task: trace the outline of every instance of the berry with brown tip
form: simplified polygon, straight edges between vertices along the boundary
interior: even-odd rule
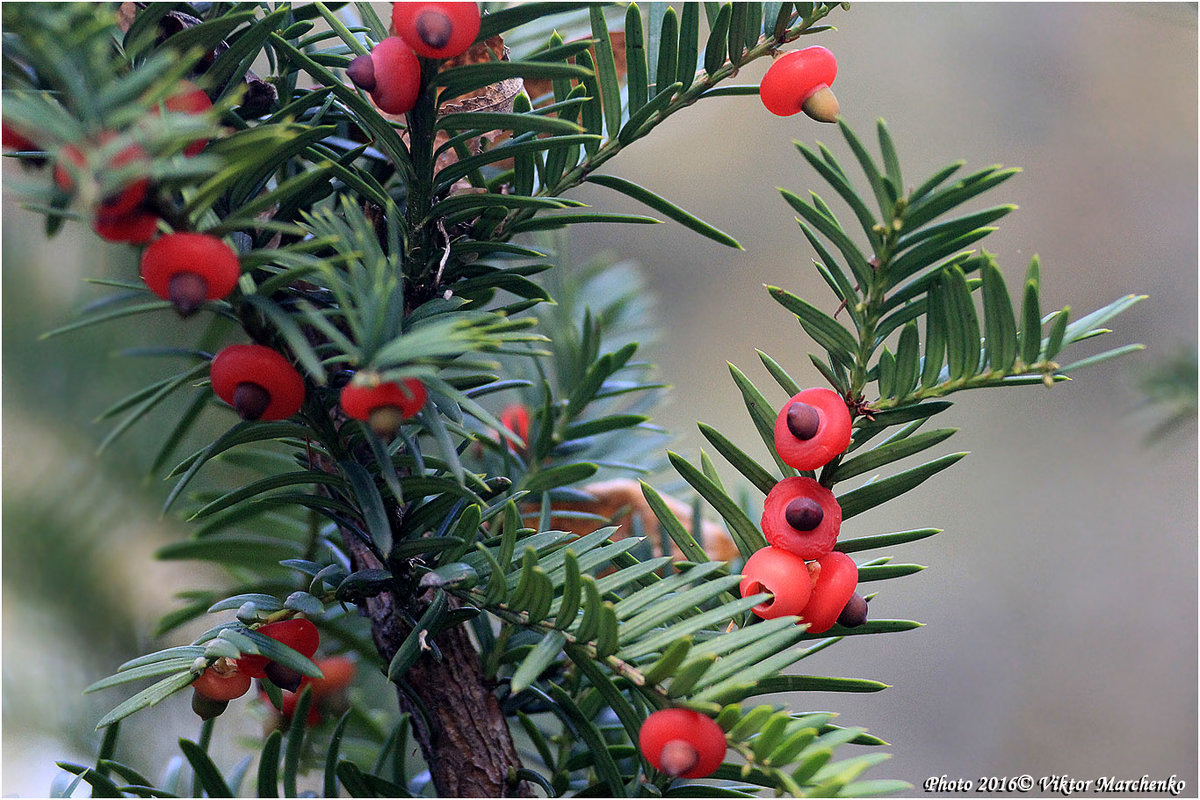
[[[289,647],[307,658],[312,658],[319,646],[319,631],[311,621],[303,618],[291,618],[261,625],[256,631]],[[273,662],[265,656],[249,654],[237,658],[237,667],[239,671],[251,677],[260,678],[267,677],[266,668]]]
[[[251,687],[251,677],[237,668],[236,664],[226,659],[219,659],[195,679],[192,686],[196,693],[214,701],[225,702],[243,696]]]
[[[353,380],[342,389],[339,402],[347,415],[354,419],[366,421],[375,433],[382,437],[389,438],[394,435],[402,423],[420,411],[427,401],[427,391],[421,382],[413,378],[408,378],[399,383],[392,381],[381,381],[377,374],[363,371],[357,374]]]
[[[669,708],[655,711],[646,718],[639,731],[639,749],[651,766],[673,777],[700,778],[710,775],[721,765],[727,750],[725,734],[713,719],[691,709]]]
[[[376,106],[383,112],[394,115],[405,114],[416,105],[420,90],[420,64],[411,47],[400,37],[393,36],[381,40],[369,55],[357,57],[347,70],[347,76],[359,87],[369,92]]]
[[[761,618],[770,619],[786,616],[798,616],[808,603],[812,587],[809,569],[804,559],[788,551],[773,547],[764,547],[752,554],[743,566],[739,590],[742,598],[763,592],[770,592],[774,597],[752,607],[752,612]]]
[[[393,27],[397,35],[403,38],[419,56],[434,59],[447,59],[460,55],[468,49],[479,34],[481,19],[478,5],[473,2],[395,2],[393,6],[392,15]]]
[[[801,614],[801,621],[808,625],[807,633],[824,633],[838,620],[854,597],[858,579],[858,567],[851,557],[838,551],[833,551],[817,560],[818,571],[808,603]],[[861,621],[865,621],[866,604],[864,599],[861,610]],[[851,612],[857,617],[860,612]]]
[[[157,238],[143,253],[140,266],[141,276],[152,292],[172,303],[181,316],[187,316],[196,311],[205,301],[225,298],[236,286],[240,273],[238,257],[231,247],[219,238],[204,233],[178,232]]]
[[[802,111],[817,121],[834,122],[839,112],[839,105],[830,88],[837,74],[837,61],[828,49],[820,46],[814,46],[787,53],[777,59],[770,67],[760,83],[760,97],[767,110],[779,116],[789,116]]]
[[[790,552],[806,560],[817,559],[830,552],[836,543],[842,518],[841,508],[831,491],[811,478],[797,476],[784,479],[775,485],[767,496],[761,521],[763,533],[770,545]]]
[[[824,387],[814,387],[800,392],[790,398],[778,414],[774,430],[774,440],[776,451],[784,462],[797,469],[812,470],[822,467],[847,448],[852,436],[850,413],[844,401],[836,392]]]
[[[268,347],[254,344],[228,346],[214,357],[210,370],[210,378],[214,392],[234,409],[244,420],[285,420],[299,411],[305,396],[305,385],[302,376],[282,355]]]

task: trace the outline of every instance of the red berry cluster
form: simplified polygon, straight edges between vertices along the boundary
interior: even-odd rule
[[[101,199],[96,209],[93,226],[97,234],[109,241],[142,244],[154,238],[158,228],[159,216],[153,207],[149,193],[149,179],[142,177],[129,182],[118,191]],[[73,193],[77,190],[76,176],[88,167],[88,153],[102,148],[118,135],[113,131],[104,131],[84,142],[65,144],[59,151],[54,173],[55,184],[64,192]],[[206,93],[188,81],[181,81],[179,89],[163,101],[166,111],[193,114],[204,113],[213,107]],[[133,143],[118,152],[103,167],[107,169],[129,168],[146,165],[150,158],[140,144]],[[5,127],[5,144],[24,149],[37,149],[32,140]],[[197,155],[207,144],[207,140],[198,140],[185,147],[184,156]],[[156,107],[152,113],[160,113]]]
[[[93,227],[97,234],[109,241],[142,244],[152,239],[157,231],[158,215],[146,203],[149,184],[148,178],[139,178],[127,184],[117,192],[102,198],[96,209]],[[83,150],[73,144],[65,144],[60,151],[54,171],[54,180],[59,189],[69,194],[76,190],[75,176],[87,167],[88,159]],[[111,169],[133,167],[149,161],[144,148],[135,143],[119,151],[105,167]],[[99,149],[118,136],[114,131],[105,131],[94,140],[83,145],[87,149]]]
[[[205,302],[225,297],[235,288],[240,275],[240,265],[236,252],[220,239],[205,233],[178,232],[159,237],[144,251],[141,261],[141,276],[151,291],[172,303],[182,316],[189,316]],[[256,344],[235,344],[225,348],[213,358],[210,368],[210,380],[215,394],[231,406],[245,420],[280,420],[289,418],[300,410],[306,395],[304,378],[284,356],[269,347]]]
[[[804,49],[787,53],[777,59],[770,67],[760,83],[760,97],[767,110],[779,116],[790,116],[801,111],[817,121],[834,122],[839,112],[839,105],[830,88],[837,73],[837,63],[832,53],[824,47],[813,46]]]
[[[466,51],[474,41],[479,32],[481,20],[478,6],[473,2],[399,2],[393,4],[392,25],[396,35],[381,40],[370,53],[356,58],[347,69],[347,75],[354,84],[369,93],[378,108],[386,113],[396,115],[405,114],[415,106],[421,90],[421,66],[417,56],[433,59],[446,59],[455,57]]]
[[[243,695],[249,690],[253,678],[266,678],[282,688],[296,689],[303,676],[260,655],[246,655],[237,659],[221,658],[208,667],[193,682],[193,710],[205,720],[223,712],[229,701]],[[299,617],[270,623],[259,627],[257,631],[293,649],[310,659],[314,656],[319,644],[319,632],[311,621]]]
[[[774,597],[752,609],[758,616],[769,619],[797,615],[811,633],[822,633],[838,622],[848,627],[860,624],[866,620],[866,601],[855,592],[858,579],[857,566],[849,556],[833,550],[840,531],[842,511],[831,491],[812,478],[799,476],[783,479],[772,488],[765,501],[761,525],[769,546],[751,555],[743,567],[739,588],[743,597],[769,591]],[[816,470],[847,449],[851,439],[851,418],[846,404],[837,393],[821,387],[801,391],[788,401],[778,414],[774,434],[775,449],[783,461],[798,470]]]
[[[356,673],[355,661],[347,656],[336,656],[319,660],[314,662],[324,676],[318,680],[303,675],[294,690],[284,688],[282,695],[282,707],[278,709],[278,716],[287,725],[294,717],[300,694],[306,686],[311,687],[312,701],[305,718],[305,726],[312,727],[318,725],[327,712],[336,715],[342,713],[348,704],[347,693]],[[259,696],[268,706],[271,702],[263,689]]]

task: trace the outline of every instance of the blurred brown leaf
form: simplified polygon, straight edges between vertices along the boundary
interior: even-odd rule
[[[631,519],[636,516],[642,530],[650,539],[655,555],[664,555],[661,543],[670,541],[672,557],[677,561],[684,560],[683,554],[670,538],[662,532],[660,523],[645,498],[637,481],[630,479],[614,479],[584,486],[581,490],[595,498],[594,502],[564,502],[553,504],[551,512],[551,525],[554,530],[562,530],[581,536],[588,534],[605,525],[620,525],[610,538],[617,541],[632,535]],[[710,559],[729,562],[740,554],[724,526],[710,520],[701,520],[701,544]],[[661,495],[667,506],[689,530],[693,527],[692,506],[667,495]],[[605,522],[578,518],[553,512],[584,512],[599,515]],[[526,515],[536,519],[536,512]]]

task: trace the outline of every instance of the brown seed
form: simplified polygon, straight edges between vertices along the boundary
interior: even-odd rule
[[[823,521],[824,511],[818,502],[808,497],[800,497],[791,501],[785,509],[785,519],[790,526],[799,531],[812,531]]]
[[[264,669],[267,678],[278,687],[287,691],[295,692],[299,687],[303,677],[302,673],[273,661],[268,663]]]
[[[194,691],[191,703],[193,711],[203,720],[207,720],[215,717],[224,712],[228,705],[228,701],[216,700],[207,697],[199,692]]]
[[[368,425],[377,435],[384,439],[390,440],[401,426],[405,418],[402,410],[394,405],[384,405],[374,409],[369,413]]]
[[[202,306],[207,299],[208,283],[200,274],[192,272],[180,272],[172,276],[168,285],[168,298],[182,317],[189,316]]]
[[[699,753],[690,743],[684,740],[677,739],[669,741],[664,745],[659,759],[661,771],[674,777],[684,774],[695,767],[699,760]]]
[[[369,92],[376,88],[376,81],[373,61],[371,55],[367,54],[356,57],[346,70],[347,77],[358,87]]]
[[[270,405],[271,399],[270,393],[261,385],[244,380],[235,387],[232,404],[235,410],[242,419],[250,421],[259,419]]]
[[[801,402],[795,402],[788,409],[786,420],[787,426],[791,433],[799,439],[807,441],[817,434],[820,423],[820,416],[816,409],[811,405]]]
[[[828,86],[821,86],[802,102],[802,111],[811,118],[817,121],[831,123],[836,121],[840,111],[839,103],[831,90]]]
[[[838,624],[847,627],[855,627],[862,624],[867,620],[868,612],[868,604],[864,597],[856,591],[847,602],[847,603],[837,620]]]
[[[433,10],[427,10],[420,13],[415,20],[415,27],[418,35],[425,44],[432,48],[444,48],[449,41],[453,31],[453,23],[446,14]]]

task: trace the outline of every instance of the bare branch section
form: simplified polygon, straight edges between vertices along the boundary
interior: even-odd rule
[[[530,797],[528,786],[514,778],[521,764],[502,711],[484,676],[480,657],[463,626],[454,626],[433,638],[442,659],[436,660],[429,651],[423,652],[404,679],[410,693],[398,688],[400,708],[412,714],[414,732],[440,796],[460,797]],[[385,662],[390,662],[412,629],[398,612],[401,604],[395,594],[389,590],[366,600],[364,607],[372,626],[373,641]],[[351,533],[343,537],[356,569],[381,569],[384,565]]]

